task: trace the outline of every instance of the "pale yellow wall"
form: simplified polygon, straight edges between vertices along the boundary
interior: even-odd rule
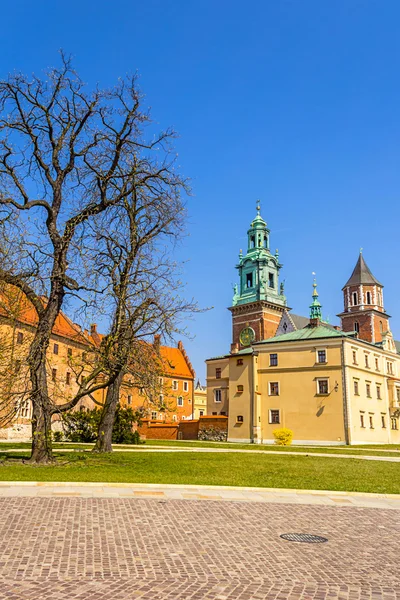
[[[346,341],[345,348],[346,372],[347,386],[350,410],[349,429],[352,444],[363,443],[400,443],[400,431],[392,428],[391,418],[394,410],[398,407],[398,403],[396,390],[400,387],[400,357],[390,352],[385,352],[370,345],[364,344],[356,340]],[[388,361],[393,364],[393,373],[389,373],[387,365]],[[358,394],[356,394],[354,381],[358,382]],[[367,382],[370,386],[370,398],[367,394]],[[377,393],[377,383],[380,387],[380,400]],[[361,424],[361,414],[364,418],[364,428]],[[365,358],[367,354],[369,367],[366,366]],[[374,359],[379,359],[377,367]],[[357,354],[354,362],[353,352]],[[385,427],[383,427],[382,417],[383,415]],[[370,417],[372,417],[372,429],[370,423]],[[396,427],[400,427],[398,418]]]
[[[230,363],[229,370],[230,375],[229,388],[229,396],[230,400],[229,407],[228,434],[228,440],[236,441],[249,442],[251,438],[251,432],[254,425],[252,418],[252,411],[253,407],[252,398],[254,397],[252,380],[253,378],[253,366],[254,356],[248,355],[234,355],[229,359]],[[243,422],[238,422],[238,415],[243,416]],[[243,386],[243,392],[238,390],[238,386]],[[243,361],[242,365],[238,365],[238,361]]]
[[[195,388],[194,395],[194,418],[197,419],[203,415],[207,415],[207,390],[196,390]]]
[[[210,416],[216,412],[218,416],[222,413],[229,414],[229,358],[223,358],[221,359],[211,359],[206,361],[207,369],[207,415]],[[221,402],[215,402],[215,397],[214,390],[219,389],[221,390]],[[221,368],[221,378],[216,378],[216,370]]]

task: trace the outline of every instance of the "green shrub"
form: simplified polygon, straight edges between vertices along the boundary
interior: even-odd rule
[[[61,442],[63,439],[63,433],[60,431],[55,431],[53,434],[53,438],[55,442]]]
[[[281,429],[276,429],[272,432],[275,438],[275,444],[280,445],[286,446],[291,445],[293,437],[293,431],[287,428],[279,428]]]
[[[88,411],[82,410],[76,411],[72,411],[63,415],[63,424],[65,439],[72,442],[92,443],[96,441],[101,415],[101,409],[96,408]],[[142,411],[135,411],[131,408],[122,408],[118,406],[116,412],[114,425],[112,435],[112,442],[120,444],[137,444],[141,443],[140,437],[137,431],[133,432],[133,425],[140,422],[142,415]]]

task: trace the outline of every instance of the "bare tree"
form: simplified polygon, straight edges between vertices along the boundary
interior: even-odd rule
[[[182,283],[179,278],[179,266],[169,257],[173,246],[182,233],[184,222],[184,208],[181,197],[185,182],[175,178],[164,177],[156,180],[156,184],[149,188],[135,187],[135,192],[113,210],[114,219],[99,224],[100,219],[95,220],[95,240],[104,250],[98,254],[99,268],[111,282],[110,295],[113,306],[113,321],[107,342],[114,348],[108,355],[114,358],[114,370],[118,371],[118,376],[108,388],[94,452],[108,452],[112,450],[112,431],[122,383],[126,378],[137,388],[148,390],[148,402],[151,407],[158,407],[161,390],[159,380],[165,371],[158,345],[153,345],[147,341],[155,335],[170,338],[178,331],[182,333],[181,323],[183,318],[198,310],[196,303],[180,298]],[[152,165],[146,157],[146,171],[156,171],[160,168],[156,160]]]
[[[111,210],[133,195],[137,187],[152,190],[159,180],[179,178],[170,168],[170,160],[160,158],[158,170],[147,168],[146,160],[138,160],[138,156],[148,156],[164,147],[173,134],[169,131],[154,135],[148,143],[143,133],[150,117],[141,108],[141,98],[135,77],[119,80],[115,88],[89,92],[72,67],[70,59],[62,55],[62,67],[50,69],[45,79],[17,74],[0,83],[0,219],[8,233],[6,240],[12,240],[11,226],[27,233],[16,245],[6,243],[0,250],[0,281],[20,289],[36,310],[38,321],[28,356],[32,418],[32,462],[47,462],[52,460],[51,421],[53,414],[73,408],[84,396],[114,383],[120,372],[108,355],[111,344],[106,340],[97,354],[97,360],[91,371],[81,379],[77,393],[67,402],[57,406],[49,391],[46,367],[46,355],[53,326],[68,295],[91,300],[99,293],[95,262],[85,246],[86,229],[93,219],[101,215],[106,219]]]

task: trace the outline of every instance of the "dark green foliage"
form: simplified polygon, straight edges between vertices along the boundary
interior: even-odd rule
[[[56,442],[61,442],[63,439],[63,433],[60,431],[55,431],[53,434],[53,440]]]
[[[69,412],[63,415],[63,422],[65,437],[66,441],[91,443],[96,441],[101,414],[101,410],[96,408],[92,410],[82,410]],[[130,408],[122,408],[118,405],[116,413],[112,436],[112,442],[120,444],[137,444],[141,443],[139,433],[131,431],[135,423],[140,423],[141,413]]]

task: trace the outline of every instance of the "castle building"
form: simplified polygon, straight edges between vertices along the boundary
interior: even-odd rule
[[[36,312],[33,307],[18,290],[10,286],[0,294],[0,385],[0,439],[28,438],[30,434],[30,420],[32,416],[32,407],[29,398],[30,385],[27,360],[29,349],[38,321]],[[158,348],[161,361],[159,383],[154,389],[141,388],[131,375],[125,375],[121,389],[120,402],[122,407],[143,408],[149,419],[166,422],[177,422],[193,418],[195,373],[181,341],[176,347],[162,346],[158,335],[153,342]],[[79,389],[78,380],[89,372],[94,350],[101,342],[102,334],[98,333],[96,324],[92,324],[90,330],[84,330],[70,319],[65,313],[60,312],[54,326],[47,354],[48,385],[51,396],[56,404],[61,404],[73,398]],[[105,402],[106,389],[96,390],[92,396],[84,396],[76,406],[74,410],[98,408]]]
[[[292,315],[282,292],[259,299],[261,276],[253,280],[253,292],[242,286],[250,271],[257,273],[259,269],[257,259],[239,263],[240,293],[235,293],[232,311],[234,336],[230,354],[207,360],[207,415],[228,415],[228,441],[263,443],[273,443],[275,429],[286,427],[294,432],[294,443],[338,445],[347,444],[400,443],[400,356],[390,331],[389,318],[384,308],[382,286],[374,277],[360,254],[356,267],[343,289],[344,299],[344,310],[340,315],[343,327],[333,326],[324,322],[316,282],[314,281],[309,318]],[[250,241],[248,254],[254,251],[252,237],[255,230],[256,247],[260,230],[262,247],[265,233],[269,238],[269,231],[258,213],[249,231]],[[280,266],[278,261],[271,264],[267,241],[262,256],[267,261],[265,282],[269,278],[268,269],[275,266],[274,276],[278,276]],[[280,309],[280,320],[270,327],[262,329],[262,321],[271,323],[278,313]],[[234,310],[237,305],[242,309],[240,320]]]

